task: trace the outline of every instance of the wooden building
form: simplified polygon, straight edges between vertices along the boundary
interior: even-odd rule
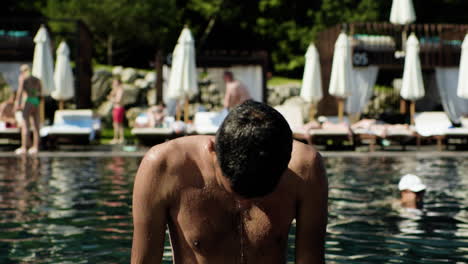
[[[413,24],[404,26],[396,25],[389,23],[348,23],[350,24],[337,25],[320,32],[316,40],[316,44],[320,57],[321,68],[324,97],[319,106],[319,112],[326,115],[332,115],[336,114],[336,107],[335,98],[328,94],[328,89],[330,78],[333,58],[334,46],[339,34],[344,30],[352,40],[353,65],[356,67],[365,67],[371,65],[378,66],[380,72],[391,71],[401,71],[402,76],[404,66],[403,43],[409,34],[414,33],[418,37],[420,44],[420,57],[422,70],[428,72],[433,72],[436,67],[458,67],[460,60],[462,42],[465,36],[468,32],[468,25],[442,24]]]

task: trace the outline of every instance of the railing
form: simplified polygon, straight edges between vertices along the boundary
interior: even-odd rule
[[[333,27],[320,33],[317,42],[318,48],[326,59],[331,59],[335,42],[339,33],[344,28],[352,39],[353,50],[354,54],[353,63],[357,66],[377,65],[382,68],[390,68],[401,67],[404,57],[403,53],[405,40],[412,32],[416,35],[420,43],[420,55],[421,63],[423,68],[430,68],[446,66],[458,66],[460,58],[462,41],[468,32],[468,25],[442,24],[414,24],[403,26],[386,23],[352,23]]]
[[[348,25],[349,29],[349,34],[353,39],[354,52],[366,52],[370,55],[369,64],[381,65],[382,67],[402,64],[403,53],[399,52],[404,50],[404,45],[405,41],[410,34],[414,33],[418,39],[420,44],[420,55],[421,63],[423,68],[431,68],[441,66],[455,66],[459,64],[462,40],[468,32],[468,25],[440,24],[414,24],[403,26],[395,25],[388,23],[353,23]],[[363,61],[355,60],[358,63]]]

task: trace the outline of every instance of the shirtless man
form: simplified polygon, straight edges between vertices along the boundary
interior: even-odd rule
[[[174,263],[287,263],[288,234],[292,223],[296,219],[295,248],[296,263],[324,263],[324,240],[326,231],[328,187],[321,156],[311,147],[298,142],[293,142],[292,133],[285,119],[274,109],[266,105],[249,100],[233,109],[222,124],[216,136],[194,136],[181,138],[153,147],[145,156],[136,175],[133,194],[133,219],[134,229],[132,255],[132,263],[160,263],[163,253],[166,224],[170,234]]]
[[[31,75],[29,66],[25,64],[20,67],[19,86],[16,97],[15,106],[15,112],[21,110],[22,110],[23,120],[21,127],[21,147],[14,152],[17,154],[24,154],[27,152],[30,154],[36,154],[39,150],[40,137],[39,136],[39,131],[40,121],[39,110],[41,91],[41,83],[39,79]],[[31,127],[31,121],[32,119],[33,142],[32,147],[28,150],[30,138],[29,132]],[[25,102],[23,102],[23,93],[27,95]]]
[[[125,110],[123,104],[122,105],[124,90],[121,80],[118,78],[114,78],[112,82],[112,90],[109,96],[109,98],[113,104],[112,116],[113,120],[113,126],[114,134],[113,138],[110,143],[113,144],[120,144],[124,143],[124,129],[123,125]]]
[[[223,78],[226,84],[226,91],[223,104],[225,108],[230,109],[242,103],[247,100],[251,99],[250,95],[247,89],[244,84],[243,84],[239,81],[234,79],[233,73],[229,71],[225,71],[227,72],[224,72]]]

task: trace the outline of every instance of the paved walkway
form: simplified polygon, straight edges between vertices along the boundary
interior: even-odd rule
[[[448,150],[440,151],[436,151],[434,146],[426,146],[418,150],[411,148],[405,151],[392,149],[386,150],[379,150],[374,152],[360,151],[331,151],[319,150],[323,157],[407,157],[426,158],[449,157],[468,157],[468,151],[452,151]],[[110,157],[114,156],[131,157],[142,157],[149,148],[130,146],[119,146],[101,145],[99,146],[71,147],[67,149],[63,149],[50,151],[43,151],[38,154],[38,157]],[[12,150],[0,150],[0,157],[14,157],[16,156]]]

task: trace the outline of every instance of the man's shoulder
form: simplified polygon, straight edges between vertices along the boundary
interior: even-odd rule
[[[297,161],[301,163],[306,163],[313,162],[318,158],[320,158],[320,155],[318,151],[313,147],[307,144],[298,141],[294,141],[293,144],[293,148],[291,160]]]
[[[323,164],[321,155],[316,149],[309,145],[296,141],[294,141],[293,148],[290,165],[291,169],[297,172],[298,176],[305,180],[312,180],[318,176],[322,176],[317,174],[318,171],[322,171]]]
[[[196,156],[197,152],[204,143],[211,139],[209,136],[188,136],[171,140],[153,147],[145,154],[145,158],[155,163],[159,166],[163,166],[167,168],[177,167],[184,164],[187,158],[191,159],[190,157]]]

